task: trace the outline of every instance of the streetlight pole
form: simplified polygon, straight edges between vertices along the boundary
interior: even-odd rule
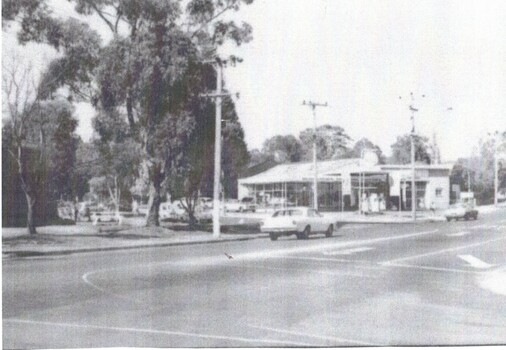
[[[220,237],[220,190],[221,168],[221,133],[222,111],[222,98],[231,95],[230,93],[224,93],[222,90],[222,86],[223,66],[227,62],[223,60],[217,59],[216,60],[203,62],[212,64],[216,67],[217,85],[216,93],[201,94],[202,97],[208,97],[215,100],[215,139],[214,170],[213,206],[213,237],[218,238]]]
[[[213,236],[217,238],[220,236],[220,190],[221,168],[221,132],[222,96],[220,96],[222,89],[222,73],[223,67],[220,61],[217,66],[216,72],[217,76],[217,89],[216,91],[217,95],[215,103],[215,152],[214,159],[215,157],[214,176],[213,199]]]
[[[318,191],[317,184],[318,180],[317,159],[316,136],[316,107],[328,107],[327,103],[323,104],[310,101],[303,101],[303,105],[311,108],[312,109],[314,129],[313,142],[313,166],[314,170],[313,185],[313,205],[314,209],[318,210]]]

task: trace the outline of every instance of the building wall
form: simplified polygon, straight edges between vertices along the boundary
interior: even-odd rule
[[[433,202],[436,209],[444,209],[448,208],[450,201],[450,181],[448,176],[439,176],[435,177],[430,177],[427,184],[426,193],[426,208],[430,208]],[[435,192],[440,188],[440,193],[439,195]]]
[[[246,186],[241,183],[241,180],[239,180],[238,183],[238,196],[237,196],[239,200],[245,197],[249,196],[249,192]]]

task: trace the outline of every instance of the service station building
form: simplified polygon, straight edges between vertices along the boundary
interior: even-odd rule
[[[411,192],[412,169],[410,164],[402,165],[377,164],[377,159],[368,159],[354,158],[317,162],[318,182],[318,206],[320,211],[348,211],[359,210],[360,197],[370,196],[376,198],[382,198],[388,210],[411,210]],[[314,169],[313,162],[281,164],[256,175],[239,179],[238,184],[238,198],[253,197],[258,205],[262,207],[271,208],[290,206],[313,206],[313,189]],[[415,164],[416,202],[417,210],[432,209],[444,209],[448,207],[450,202],[450,174],[453,164]]]

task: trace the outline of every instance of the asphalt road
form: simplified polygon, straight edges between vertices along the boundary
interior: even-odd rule
[[[351,225],[340,228],[331,239],[319,235],[303,242],[291,237],[272,242],[266,239],[227,243],[82,254],[55,257],[3,260],[3,348],[135,347],[356,346],[389,345],[452,345],[506,344],[506,211],[499,212],[483,215],[477,221],[407,225]]]

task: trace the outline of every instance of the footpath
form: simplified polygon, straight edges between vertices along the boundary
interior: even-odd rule
[[[77,225],[61,226],[46,226],[37,228],[37,234],[32,236],[26,233],[26,228],[2,228],[2,258],[28,257],[45,256],[104,251],[185,245],[217,243],[221,242],[246,240],[258,238],[261,234],[248,234],[224,233],[218,238],[214,238],[212,233],[203,231],[194,231],[175,229],[169,229],[165,227],[148,228],[144,227],[119,226],[115,224],[106,224],[94,227],[91,223],[78,223]]]
[[[103,251],[197,244],[204,244],[255,239],[269,237],[259,232],[259,225],[262,220],[271,214],[265,213],[228,213],[221,220],[222,225],[227,225],[219,238],[214,238],[211,232],[202,230],[192,231],[187,230],[185,226],[158,227],[150,228],[142,227],[143,219],[127,220],[121,225],[112,223],[95,226],[87,222],[80,222],[76,225],[62,226],[46,226],[37,228],[38,234],[31,236],[26,233],[26,228],[2,228],[2,258],[32,257]],[[366,215],[355,212],[323,213],[328,217],[332,217],[339,225],[344,224],[407,224],[412,223],[411,213],[405,212],[388,212],[381,214],[372,214]],[[442,212],[422,212],[417,214],[416,222],[420,224],[445,221]],[[506,209],[488,206],[477,208],[481,214]]]

